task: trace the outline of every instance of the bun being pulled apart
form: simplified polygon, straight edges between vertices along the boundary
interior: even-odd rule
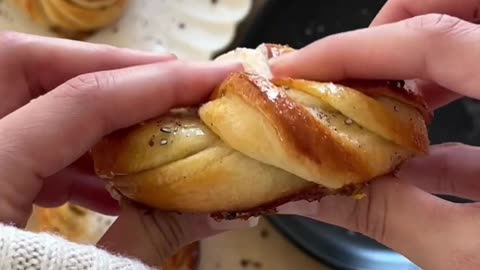
[[[275,207],[294,200],[317,200],[331,194],[354,195],[370,180],[393,172],[401,163],[415,156],[428,153],[427,123],[432,119],[421,96],[405,88],[401,82],[374,81],[317,82],[291,78],[273,78],[268,63],[269,58],[293,51],[290,47],[264,44],[255,49],[240,48],[219,57],[215,61],[240,60],[244,65],[245,72],[232,73],[213,93],[209,101],[194,109],[175,109],[168,114],[114,133],[105,138],[91,150],[97,174],[111,182],[114,188],[125,197],[150,207],[167,211],[195,213],[210,213],[217,219],[247,218],[276,212]]]

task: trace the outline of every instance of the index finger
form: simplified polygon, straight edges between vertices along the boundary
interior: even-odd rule
[[[107,45],[84,42],[72,40],[38,36],[21,33],[9,32],[0,32],[0,38],[2,61],[15,60],[13,63],[20,66],[20,68],[29,80],[29,85],[35,85],[50,90],[69,79],[81,74],[103,70],[116,69],[134,65],[146,64],[175,58],[172,54],[168,53],[160,54],[155,54],[148,52],[139,51],[123,48],[118,48]]]
[[[421,79],[435,82],[447,89],[451,89],[459,94],[476,98],[480,97],[478,87],[480,80],[476,74],[480,67],[480,43],[479,26],[453,17],[434,14],[422,16],[399,22],[335,35],[318,41],[300,50],[277,58],[272,61],[272,68],[276,76],[288,76],[308,79],[333,81],[351,78],[360,79],[387,79],[398,80]]]
[[[63,39],[44,37],[12,32],[0,32],[0,57],[1,61],[0,84],[0,93],[2,97],[2,106],[0,110],[0,118],[28,102],[30,100],[54,88],[65,81],[81,74],[104,70],[114,69],[175,59],[173,55],[168,53],[156,54],[104,45]]]
[[[14,157],[8,155],[11,165],[7,161],[4,169],[0,171],[0,178],[11,179],[20,171],[30,177],[43,179],[66,167],[81,156],[103,136],[115,130],[124,128],[167,112],[170,108],[180,106],[189,106],[202,100],[230,72],[239,66],[230,64],[194,64],[177,61],[165,62],[82,75],[71,80],[14,112],[0,120],[0,157],[14,153]],[[24,181],[30,183],[36,181]]]
[[[373,26],[400,21],[406,19],[420,15],[432,13],[446,14],[460,18],[468,21],[477,22],[480,18],[480,2],[477,0],[463,0],[459,1],[443,0],[425,0],[421,1],[415,0],[389,0],[380,11],[371,24]]]

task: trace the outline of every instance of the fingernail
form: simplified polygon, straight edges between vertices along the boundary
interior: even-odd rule
[[[211,63],[212,67],[217,67],[215,68],[223,69],[227,70],[231,72],[237,71],[239,72],[244,70],[242,63],[238,62],[229,61],[225,62],[220,62],[214,63],[216,62]]]
[[[176,54],[172,53],[163,53],[161,54],[157,54],[157,56],[166,58],[174,60],[177,60],[178,58]]]
[[[248,220],[248,224],[250,228],[253,228],[257,226],[259,222],[259,217],[253,217]]]
[[[269,62],[272,72],[275,76],[279,76],[287,74],[288,68],[290,66],[289,61],[290,63],[290,59],[295,59],[293,58],[296,53],[297,52],[292,52],[287,54],[276,57],[269,60]]]
[[[166,51],[154,51],[156,52],[145,50],[140,50],[128,48],[120,48],[123,50],[127,52],[129,52],[133,54],[147,56],[153,57],[164,56],[168,56],[175,57],[176,59],[176,55],[174,53],[164,50]]]
[[[148,53],[143,56],[147,57],[151,57],[157,59],[157,61],[161,62],[172,61],[178,60],[178,59],[176,55],[171,53],[153,54],[148,54]]]
[[[154,52],[142,50],[137,50],[129,48],[118,48],[120,49],[127,53],[129,53],[138,57],[158,58],[161,59],[177,59],[177,56],[173,53],[166,51],[158,52]]]
[[[237,71],[241,71],[243,70],[243,66],[241,62],[235,61],[218,61],[220,62],[213,61],[210,61],[206,62],[200,62],[194,63],[195,66],[203,68],[216,69],[224,70]]]
[[[116,189],[112,183],[108,182],[105,186],[105,188],[110,195],[113,199],[119,202],[122,200],[122,196],[118,190]]]
[[[212,229],[221,231],[232,230],[242,229],[254,227],[258,224],[258,218],[252,218],[248,220],[227,220],[217,221],[211,218],[209,220],[209,225]]]

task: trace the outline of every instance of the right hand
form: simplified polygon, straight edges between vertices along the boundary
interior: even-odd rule
[[[479,19],[480,2],[472,0],[457,1],[445,0],[428,1],[406,0],[391,0],[385,6],[369,28],[335,35],[320,40],[298,51],[275,59],[272,63],[275,74],[322,81],[332,81],[350,78],[407,80],[414,79],[417,87],[424,95],[433,110],[463,96],[480,99],[480,75],[480,26],[473,23]],[[367,198],[359,200],[343,197],[328,197],[317,203],[292,203],[282,207],[281,212],[306,216],[362,233],[398,251],[424,269],[480,269],[480,257],[477,253],[480,247],[479,227],[480,221],[480,211],[478,203],[458,204],[446,201],[431,194],[445,194],[476,200],[480,199],[480,167],[478,163],[480,156],[480,148],[458,144],[447,144],[433,147],[429,156],[413,160],[401,168],[396,177],[387,177],[373,181],[367,188]],[[453,16],[427,13],[445,13]]]

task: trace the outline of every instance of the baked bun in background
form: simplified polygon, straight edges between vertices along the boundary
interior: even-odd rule
[[[113,222],[115,218],[99,214],[78,206],[68,203],[59,207],[53,208],[34,207],[32,214],[26,227],[27,230],[35,232],[47,232],[59,235],[70,241],[83,244],[96,244],[101,238]]]
[[[113,23],[119,19],[123,14],[128,4],[128,0],[11,0],[37,23],[47,26],[61,35],[73,39],[83,39],[93,32]]]
[[[49,208],[35,207],[27,225],[26,229],[33,232],[44,232],[56,234],[72,242],[90,245],[95,245],[102,237],[114,221],[115,217],[106,216],[72,204],[67,203],[59,207]],[[173,256],[165,260],[161,268],[164,270],[197,270],[200,258],[200,243],[196,242],[184,247]]]
[[[329,194],[353,195],[360,191],[362,186],[374,178],[391,173],[403,162],[417,155],[427,154],[429,143],[427,129],[431,116],[421,96],[405,88],[401,82],[373,81],[317,82],[291,78],[273,78],[267,61],[273,57],[293,51],[290,47],[268,44],[264,44],[255,49],[240,48],[218,57],[216,61],[240,60],[244,65],[245,71],[231,74],[213,93],[209,101],[196,108],[176,109],[167,114],[107,136],[91,150],[97,174],[110,182],[120,194],[150,207],[168,211],[202,213],[209,213],[220,219],[246,218],[270,213],[279,205],[294,200],[317,200]]]

